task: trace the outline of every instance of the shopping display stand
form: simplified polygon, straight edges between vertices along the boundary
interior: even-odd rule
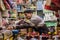
[[[18,19],[18,17],[23,17],[24,16],[24,13],[23,13],[25,10],[27,10],[27,9],[35,10],[36,12],[33,13],[33,15],[37,15],[38,12],[38,15],[40,16],[38,10],[37,10],[36,2],[38,2],[35,0],[33,1],[31,0],[31,2],[29,2],[29,0],[28,1],[26,1],[26,3],[23,3],[25,0],[23,1],[22,0],[20,1],[18,0],[18,2],[16,3],[16,1],[14,0],[15,2],[11,2],[14,3],[14,4],[11,5],[9,5],[9,3],[7,2],[7,0],[5,1],[5,5],[2,0],[1,0],[1,3],[0,4],[3,4],[1,5],[2,11],[1,12],[5,11],[5,9],[6,9],[6,11],[8,11],[8,12],[6,12],[6,14],[3,13],[4,15],[3,16],[7,14],[7,17],[6,18],[8,21],[12,19]],[[20,36],[22,33],[23,35],[27,35],[27,33],[32,32],[33,31],[33,26],[23,26],[19,28],[19,31],[20,31]],[[55,26],[55,30],[57,32],[57,29],[60,30],[56,27],[57,25],[56,25],[57,23],[56,22],[52,22],[52,21],[45,21],[46,25],[49,27],[49,26]],[[6,40],[8,39],[8,40],[14,40],[13,35],[7,35],[7,34],[5,34],[5,33],[3,34],[3,39]],[[0,26],[3,27],[3,25],[2,25],[2,19],[4,18],[2,17],[2,13],[0,13],[0,19],[1,21],[0,22]],[[42,38],[43,36],[42,35],[39,35],[40,38],[40,40],[42,40]],[[49,2],[49,4],[46,3],[48,5],[50,5],[51,1]],[[16,34],[16,39],[19,32]],[[13,8],[10,8],[10,6],[14,6]],[[50,16],[49,13],[47,13],[49,16],[46,16],[49,17]],[[43,14],[40,15],[45,16]],[[18,32],[14,30],[14,32]],[[16,27],[16,25],[13,25],[14,26]],[[14,5],[16,3],[16,6]],[[8,17],[8,14],[9,14],[9,17]],[[51,17],[53,19],[52,17],[53,15]],[[22,10],[22,13],[21,13]],[[49,19],[49,18],[46,18]],[[5,7],[7,7],[5,8]],[[16,8],[16,7],[18,7]],[[50,14],[52,14],[50,13]],[[18,16],[18,15],[20,15]],[[10,17],[10,16],[12,16]],[[15,34],[14,35],[15,36]],[[7,8],[7,9],[6,9]],[[43,12],[42,12],[43,13]],[[12,26],[12,25],[11,25]],[[34,37],[33,38],[34,38]]]

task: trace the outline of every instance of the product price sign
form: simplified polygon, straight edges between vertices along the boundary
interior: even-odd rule
[[[44,20],[45,21],[57,21],[57,19],[55,15],[54,15],[52,11],[46,10],[44,10],[44,15],[45,13]]]
[[[46,21],[45,23],[47,26],[48,27],[53,26],[57,26],[57,22]]]

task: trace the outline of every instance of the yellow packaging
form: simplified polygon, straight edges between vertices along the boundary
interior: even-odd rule
[[[5,11],[5,7],[3,2],[4,1],[0,0],[0,6],[3,11]]]

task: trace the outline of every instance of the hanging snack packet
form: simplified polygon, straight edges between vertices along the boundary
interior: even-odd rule
[[[5,9],[5,8],[4,4],[2,0],[0,0],[0,6],[3,12]]]
[[[6,9],[10,10],[11,7],[10,7],[9,3],[5,0],[3,0],[3,1],[5,5]]]

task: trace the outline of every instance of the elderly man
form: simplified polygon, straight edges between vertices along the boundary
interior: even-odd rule
[[[37,15],[33,15],[34,10],[26,10],[24,11],[25,17],[22,21],[18,22],[18,24],[16,25],[21,25],[21,24],[25,26],[25,28],[31,28],[31,26],[34,31],[38,31],[38,32],[42,33],[47,30],[43,29],[47,27],[43,27],[44,23],[44,20],[40,17]],[[40,31],[40,30],[44,30],[45,31]],[[20,28],[22,28],[21,26]],[[18,28],[19,27],[17,27],[17,28]]]
[[[25,12],[24,10],[25,16],[25,21],[33,24],[37,26],[39,25],[37,24],[44,24],[44,22],[42,18],[37,15],[33,15],[33,12],[35,11],[31,10],[26,10]]]
[[[31,26],[35,26],[31,28],[34,28],[32,29],[41,33],[42,33],[46,31],[47,33],[48,28],[47,29],[44,25],[44,20],[40,17],[37,15],[33,15],[33,12],[35,11],[31,10],[26,10],[25,12],[24,10],[25,16],[25,20],[28,24],[29,22]],[[45,30],[46,28],[47,30]],[[42,31],[41,32],[41,30],[42,30]]]

